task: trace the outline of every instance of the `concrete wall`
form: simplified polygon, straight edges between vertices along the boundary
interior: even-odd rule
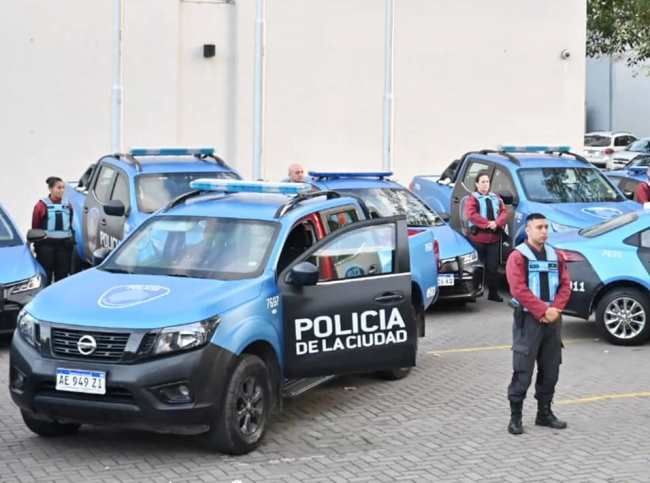
[[[650,65],[645,65],[629,68],[622,59],[611,60],[608,56],[601,58],[587,60],[587,127],[588,131],[601,130],[607,130],[628,131],[638,136],[650,136],[649,116],[650,108]]]
[[[567,143],[579,149],[584,130],[585,66],[585,1],[483,0],[396,0],[394,153],[396,177],[407,183],[413,174],[439,171],[453,158],[466,150],[506,143]],[[0,77],[0,129],[5,155],[0,183],[0,198],[25,228],[34,201],[45,193],[44,177],[53,174],[72,179],[99,156],[110,151],[112,0],[9,0],[0,19],[0,56],[4,61],[5,75]],[[384,2],[380,0],[267,0],[265,111],[262,175],[273,180],[284,176],[288,163],[299,161],[311,168],[346,169],[374,169],[382,167],[384,56]],[[127,0],[125,9],[124,64],[125,91],[124,145],[210,144],[247,176],[252,170],[255,0],[237,0],[234,5],[210,0]],[[215,43],[217,56],[208,60],[202,57],[202,44]],[[559,58],[563,48],[572,52],[569,61]]]

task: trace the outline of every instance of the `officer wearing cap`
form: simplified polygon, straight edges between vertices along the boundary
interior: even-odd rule
[[[32,219],[32,229],[43,229],[46,233],[46,238],[35,243],[36,258],[44,269],[48,277],[50,284],[68,276],[70,272],[73,243],[72,220],[72,209],[68,203],[63,201],[65,184],[60,177],[48,177],[46,181],[50,194],[37,202],[33,210]]]
[[[527,241],[517,246],[507,260],[506,275],[513,300],[514,313],[513,336],[513,376],[507,391],[512,414],[507,430],[514,435],[523,434],[522,417],[522,406],[532,379],[533,370],[537,362],[535,396],[538,402],[538,408],[535,424],[563,430],[568,425],[556,417],[551,409],[556,384],[558,380],[561,361],[561,313],[569,300],[571,291],[568,270],[564,261],[554,249],[546,243],[548,236],[548,222],[542,214],[532,213],[526,219]]]
[[[480,171],[475,178],[475,191],[465,199],[464,214],[469,230],[468,236],[476,249],[480,260],[485,264],[486,272],[486,282],[488,289],[488,300],[499,302],[503,301],[498,292],[499,279],[498,270],[501,237],[500,232],[505,226],[507,222],[507,213],[504,203],[498,195],[490,191],[490,177],[488,171]]]

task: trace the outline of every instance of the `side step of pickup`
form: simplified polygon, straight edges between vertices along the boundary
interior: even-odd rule
[[[337,376],[331,375],[327,376],[324,376],[308,378],[295,379],[286,381],[282,388],[282,396],[285,398],[294,398],[322,384],[335,378]]]

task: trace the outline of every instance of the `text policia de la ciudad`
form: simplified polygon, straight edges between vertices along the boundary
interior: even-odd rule
[[[340,314],[318,316],[313,319],[305,318],[295,318],[295,345],[296,355],[313,354],[393,344],[406,342],[407,338],[406,324],[397,308],[392,308],[389,315],[385,309],[375,310],[368,310],[360,313],[352,312],[349,322],[342,319]]]

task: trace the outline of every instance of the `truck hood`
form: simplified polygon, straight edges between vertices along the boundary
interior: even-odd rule
[[[228,281],[149,275],[116,274],[92,269],[63,280],[43,290],[26,308],[31,315],[40,320],[56,323],[89,327],[143,329],[153,329],[195,322],[221,314],[258,296],[261,289],[259,279]]]
[[[623,201],[619,202],[585,203],[566,203],[550,205],[540,204],[538,209],[548,217],[549,221],[577,228],[585,228],[602,222],[619,215],[632,211],[638,210],[638,204],[631,201]]]
[[[474,251],[474,247],[470,244],[468,240],[450,227],[449,225],[445,224],[445,225],[433,227],[435,238],[439,242],[440,255],[441,260],[467,254]]]
[[[0,284],[6,284],[26,279],[32,277],[38,272],[36,264],[29,249],[25,244],[8,247],[0,247]]]

